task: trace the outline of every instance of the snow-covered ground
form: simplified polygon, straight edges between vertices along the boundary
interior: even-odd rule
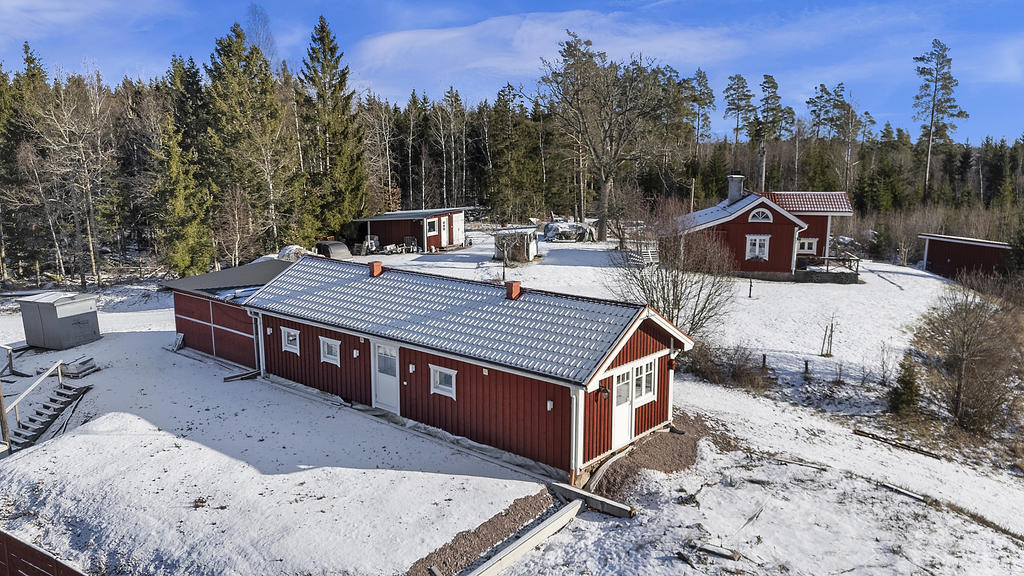
[[[0,485],[13,487],[0,502],[7,526],[47,547],[86,562],[122,562],[141,571],[230,573],[323,572],[330,552],[358,550],[373,566],[352,561],[353,571],[392,573],[539,487],[529,478],[353,412],[302,397],[263,382],[222,383],[226,369],[163,351],[174,327],[166,296],[144,286],[108,290],[101,301],[104,339],[73,353],[94,355],[104,370],[87,378],[95,385],[63,436],[0,463]],[[944,279],[913,269],[864,261],[859,285],[823,285],[768,282],[740,283],[732,312],[715,339],[722,346],[744,345],[764,354],[780,382],[766,397],[677,377],[674,396],[679,409],[705,415],[716,428],[738,440],[740,450],[723,452],[706,443],[694,468],[673,475],[646,471],[629,498],[640,514],[627,521],[588,511],[510,570],[509,574],[679,574],[692,570],[675,555],[691,539],[727,546],[744,554],[740,562],[694,556],[701,572],[772,574],[1024,574],[1024,544],[1003,532],[1024,533],[1024,478],[1017,472],[985,464],[973,466],[959,458],[936,460],[852,435],[853,423],[863,426],[882,410],[884,389],[874,384],[883,343],[899,355],[909,342],[911,325],[943,289]],[[524,286],[598,297],[613,297],[608,270],[613,244],[541,244],[541,260],[505,270],[508,279],[523,281]],[[486,234],[472,233],[473,247],[449,253],[356,258],[384,260],[385,265],[479,280],[501,279],[501,264],[491,260],[494,245]],[[0,317],[0,342],[20,340],[19,316]],[[819,356],[824,327],[834,319],[833,358]],[[879,485],[883,481],[935,499],[931,506]],[[53,361],[45,354],[18,366],[34,370]],[[774,456],[819,464],[823,469],[781,464]],[[108,550],[137,550],[132,557],[103,557]],[[988,527],[949,507],[961,508],[1000,528]],[[811,378],[803,377],[804,361],[810,362]]]
[[[404,572],[415,561],[508,507],[517,498],[537,493],[543,486],[527,475],[350,409],[294,392],[262,380],[223,382],[223,376],[238,371],[164,350],[173,340],[173,317],[168,296],[140,288],[111,290],[101,300],[101,340],[69,351],[22,356],[16,367],[28,373],[71,355],[93,356],[102,369],[80,381],[95,386],[77,407],[65,434],[0,461],[0,523],[8,530],[87,569],[107,574],[250,574],[305,573],[387,574]],[[0,342],[21,340],[20,315],[1,315]]]

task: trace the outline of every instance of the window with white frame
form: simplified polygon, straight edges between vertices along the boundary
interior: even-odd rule
[[[431,393],[444,395],[454,399],[456,398],[456,379],[457,371],[429,364],[430,370]]]
[[[746,235],[746,260],[768,260],[770,235]]]
[[[631,371],[626,371],[615,376],[615,405],[618,406],[630,402]]]
[[[817,248],[818,238],[799,238],[798,243],[797,253],[810,253],[814,254],[817,252]]]
[[[656,400],[656,370],[657,360],[652,360],[641,365],[635,366],[632,370],[633,383],[634,403],[637,406]]]
[[[299,356],[300,352],[300,331],[282,326],[281,330],[282,346],[282,350],[294,353]]]
[[[434,219],[429,219],[426,221],[427,231],[428,236],[438,235],[438,221],[435,217]]]
[[[771,223],[773,220],[772,213],[766,209],[762,208],[755,210],[749,215],[748,220],[750,222],[762,222]]]
[[[320,336],[319,338],[320,344],[320,361],[323,363],[328,363],[340,367],[340,342],[338,341]]]

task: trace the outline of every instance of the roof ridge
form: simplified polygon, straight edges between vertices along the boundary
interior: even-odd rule
[[[528,293],[551,296],[573,300],[603,304],[616,305],[627,308],[642,308],[646,305],[632,302],[571,294],[521,286],[521,293]],[[384,266],[382,270],[443,280],[458,283],[462,283],[503,289],[505,285],[481,280],[460,278],[441,274],[418,271],[401,268]],[[318,255],[304,255],[299,259],[308,258],[315,258],[340,264],[369,268],[369,263],[334,260]]]

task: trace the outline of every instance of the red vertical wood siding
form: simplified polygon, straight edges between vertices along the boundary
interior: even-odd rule
[[[611,436],[613,399],[611,393],[607,399],[602,399],[599,390],[587,394],[585,398],[584,462],[588,462],[610,451],[612,444]],[[610,365],[609,370],[649,356],[670,349],[672,342],[671,336],[651,320],[645,320],[630,337]],[[668,387],[672,384],[669,380],[669,355],[664,355],[657,361],[657,399],[634,410],[634,435],[640,435],[663,424],[670,419],[670,408],[668,398]],[[613,377],[601,380],[600,386],[612,391],[613,387]]]
[[[210,311],[210,301],[207,299],[179,292],[174,292],[174,310],[176,315],[180,315],[197,320],[201,322],[211,322]]]
[[[403,244],[405,236],[411,236],[415,238],[418,246],[422,244],[423,240],[422,231],[422,222],[418,219],[413,219],[409,220],[390,220],[369,222],[369,234],[378,236],[378,239],[382,247],[389,244]]]
[[[828,241],[828,216],[820,215],[799,215],[797,216],[809,226],[806,230],[799,233],[800,239],[807,239],[818,238],[817,251],[812,255],[822,257],[825,255],[825,251]],[[798,253],[798,256],[811,256],[811,253]]]
[[[612,378],[606,378],[601,381],[599,390],[585,394],[584,418],[585,422],[583,461],[588,462],[610,451],[612,446],[611,434],[613,398],[610,392],[607,399],[602,399],[600,388],[604,388],[611,391],[613,387]]]
[[[451,433],[541,462],[562,470],[568,470],[570,466],[571,438],[571,396],[569,388],[490,368],[486,376],[480,366],[424,352],[400,348],[401,406],[402,416],[445,430]],[[456,400],[444,395],[430,393],[430,364],[456,370]],[[547,411],[547,401],[553,401],[553,410]],[[415,372],[409,372],[410,365],[415,366]]]
[[[189,319],[176,316],[175,320],[176,332],[180,333],[184,335],[183,343],[186,347],[201,351],[207,354],[213,354],[213,342],[212,338],[211,327],[207,324],[196,322]]]
[[[252,368],[256,368],[256,351],[253,338],[253,323],[247,312],[238,305],[200,296],[175,292],[174,297],[176,331],[184,335],[184,346]],[[240,332],[251,337],[244,336],[233,332]]]
[[[369,339],[356,337],[292,321],[264,315],[262,342],[267,372],[338,396],[348,401],[372,405],[371,368],[371,354]],[[339,341],[340,367],[320,360],[320,336]],[[282,349],[281,326],[299,330],[300,355]],[[353,357],[353,351],[358,351],[358,357]]]
[[[1005,270],[1012,250],[1008,247],[972,245],[947,241],[931,238],[928,242],[928,250],[926,266],[927,270],[948,278],[955,278],[960,272],[969,271],[991,273]]]
[[[737,267],[741,271],[764,272],[792,272],[792,256],[795,249],[794,240],[795,223],[776,209],[763,204],[759,204],[739,215],[734,219],[714,227],[715,232],[724,233],[724,239],[730,248]],[[771,236],[769,243],[768,259],[765,263],[746,260],[746,238],[747,234],[766,234]],[[756,222],[748,222],[749,214],[762,207],[772,213],[773,219],[772,223]]]

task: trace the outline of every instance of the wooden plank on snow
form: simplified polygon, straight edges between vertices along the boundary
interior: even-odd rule
[[[631,507],[563,483],[553,483],[551,486],[555,492],[560,493],[568,499],[581,499],[591,508],[616,517],[625,518],[633,517],[636,513],[635,509]]]
[[[564,528],[578,514],[583,504],[582,498],[572,501],[526,534],[501,551],[479,567],[471,572],[468,576],[496,576],[515,563],[526,554],[552,535]]]

